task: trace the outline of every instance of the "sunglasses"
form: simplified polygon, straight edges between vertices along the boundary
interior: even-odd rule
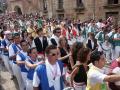
[[[54,56],[58,55],[58,53],[56,54],[57,53],[52,53],[49,55]]]

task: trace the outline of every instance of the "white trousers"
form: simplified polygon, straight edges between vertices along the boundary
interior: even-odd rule
[[[112,62],[111,58],[112,60],[112,54],[111,50],[107,51],[104,51],[104,52],[107,62]]]
[[[120,46],[115,46],[115,58],[118,59],[116,58],[120,57]]]
[[[5,55],[3,55],[3,58],[4,64],[6,68],[11,75],[13,75],[13,73],[12,68],[10,64],[9,57]]]
[[[27,85],[27,72],[21,72],[22,78],[24,85],[25,89]]]
[[[112,61],[115,60],[115,49],[112,49]]]
[[[13,68],[12,66],[14,74],[16,77],[18,82],[19,88],[19,90],[24,90],[24,85],[21,74],[20,68],[17,64],[13,63]]]
[[[74,86],[75,90],[86,90],[86,85],[85,84],[83,85],[79,85],[79,83],[72,82],[74,83]],[[77,86],[77,84],[78,84],[78,85]]]
[[[27,83],[26,90],[33,90],[33,81],[32,80],[28,80],[27,78]]]

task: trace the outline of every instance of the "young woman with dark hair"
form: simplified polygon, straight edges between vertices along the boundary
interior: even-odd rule
[[[88,48],[83,48],[81,49],[80,49],[77,55],[77,59],[79,62],[79,63],[74,69],[71,74],[71,86],[75,88],[75,90],[85,90],[87,83],[87,74],[86,73],[88,69],[87,63],[89,59],[90,61],[90,56],[91,50]]]

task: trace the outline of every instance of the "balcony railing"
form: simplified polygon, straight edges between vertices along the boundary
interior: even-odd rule
[[[120,3],[116,4],[112,4],[108,3],[104,5],[104,8],[119,8],[120,7]]]

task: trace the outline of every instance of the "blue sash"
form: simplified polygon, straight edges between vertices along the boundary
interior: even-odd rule
[[[20,49],[21,51],[21,49],[18,45],[14,44],[12,44],[12,48],[13,48],[15,55]],[[12,62],[16,64],[16,62],[14,61]],[[18,48],[17,49],[17,47],[18,47]],[[19,50],[18,49],[19,47]]]
[[[5,40],[5,39],[0,42],[3,44],[4,48],[6,48],[7,44]],[[3,54],[7,56],[9,56],[9,55],[8,51],[3,51]]]
[[[36,69],[37,75],[40,80],[39,90],[55,90],[54,86],[50,87],[49,86],[47,75],[46,70],[46,65],[44,64],[39,65]],[[58,63],[60,67],[61,74],[61,76],[63,72],[63,63],[62,62],[58,60]],[[63,90],[63,76],[62,76],[60,78],[60,90]]]
[[[23,65],[19,65],[21,70],[21,72],[28,72],[27,69],[26,70],[24,63]],[[26,56],[25,56],[21,53],[17,54],[21,57],[22,61],[25,61],[26,60]]]
[[[33,80],[33,76],[34,74],[35,68],[29,68],[28,72],[27,77],[29,80]],[[27,60],[32,64],[34,64],[31,60]]]

